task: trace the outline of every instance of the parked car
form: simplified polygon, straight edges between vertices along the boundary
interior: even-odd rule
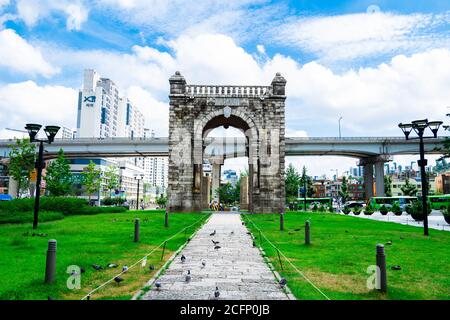
[[[349,201],[351,202],[346,202],[344,205],[344,207],[349,209],[352,210],[354,209],[352,208],[358,207],[362,209],[365,205],[364,203],[355,201]]]
[[[11,195],[7,194],[0,194],[0,201],[11,201],[13,199]]]

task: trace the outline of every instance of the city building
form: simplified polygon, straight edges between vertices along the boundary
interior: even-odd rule
[[[10,179],[8,175],[8,171],[6,165],[5,165],[0,162],[0,194],[6,194],[11,193],[9,189],[9,183]]]
[[[161,194],[165,194],[168,184],[168,157],[144,157],[144,183],[150,187],[150,193],[156,196],[160,196]],[[147,128],[143,129],[143,135],[144,139],[152,139],[156,137],[154,131]]]
[[[223,171],[222,179],[224,183],[229,183],[234,186],[239,178],[235,170],[229,169]]]
[[[450,173],[445,173],[441,174],[438,174],[435,179],[435,185],[436,193],[439,194],[450,194]]]

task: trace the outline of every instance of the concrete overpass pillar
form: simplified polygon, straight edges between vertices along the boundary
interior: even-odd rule
[[[364,173],[363,171],[364,177],[365,198],[367,200],[373,197],[373,164],[371,163],[367,163],[363,165],[364,171]]]
[[[221,164],[219,163],[213,163],[212,166],[211,182],[212,186],[211,191],[212,189],[212,196],[211,198],[217,201],[219,201],[220,200],[218,195],[217,193],[220,186],[221,174]]]
[[[379,161],[375,163],[375,170],[376,182],[375,180],[376,186],[376,196],[379,197],[383,197],[385,196],[384,179],[384,163],[383,161]]]

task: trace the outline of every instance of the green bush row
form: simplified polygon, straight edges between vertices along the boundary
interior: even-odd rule
[[[65,215],[69,215],[78,214],[79,211],[84,209],[84,208],[88,207],[88,202],[84,199],[73,197],[53,197],[41,197],[39,206],[41,211],[54,211],[63,213]],[[0,212],[28,212],[33,211],[35,199],[33,198],[25,198],[21,199],[15,199],[11,201],[6,201],[0,202]]]
[[[123,198],[109,198],[109,197],[101,200],[101,204],[104,205],[110,206],[111,205],[122,205],[127,200]]]
[[[0,224],[13,223],[28,223],[33,221],[34,214],[31,210],[26,212],[0,212]],[[40,211],[39,214],[39,222],[43,222],[50,221],[59,220],[64,218],[64,216],[61,212],[45,211]]]

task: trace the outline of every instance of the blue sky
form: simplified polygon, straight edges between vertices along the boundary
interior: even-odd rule
[[[168,77],[177,69],[192,83],[243,84],[268,84],[278,70],[287,78],[287,134],[302,136],[336,136],[338,131],[337,121],[341,115],[343,136],[376,136],[401,134],[396,126],[400,122],[420,118],[444,119],[450,105],[450,1],[407,1],[328,1],[202,0],[198,1],[116,0],[58,0],[0,0],[0,112],[0,137],[7,137],[6,127],[20,127],[29,120],[57,123],[75,128],[76,94],[81,85],[83,68],[94,68],[117,83],[123,93],[141,108],[146,118],[146,126],[156,130],[159,135],[167,135],[168,108],[167,103]],[[342,167],[355,160],[347,160]],[[324,166],[336,160],[330,159]]]

